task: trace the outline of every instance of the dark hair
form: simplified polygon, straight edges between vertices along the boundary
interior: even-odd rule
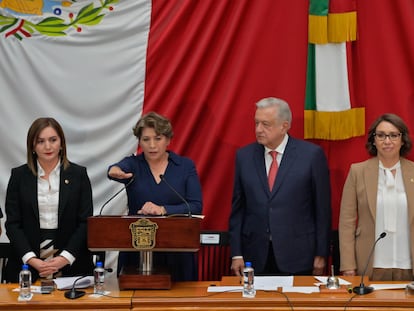
[[[144,128],[153,128],[158,135],[163,135],[170,139],[173,137],[173,133],[172,126],[170,120],[154,112],[149,112],[140,118],[137,123],[133,129],[134,135],[139,139],[141,138],[142,134]]]
[[[35,120],[30,127],[28,131],[27,138],[27,163],[30,169],[35,176],[37,176],[37,155],[35,152],[35,147],[39,136],[42,130],[48,127],[52,127],[57,133],[61,141],[60,160],[65,170],[69,165],[69,160],[67,159],[66,144],[64,133],[62,128],[58,122],[54,119],[49,117],[43,117]]]
[[[388,122],[395,126],[401,134],[402,144],[400,151],[400,156],[406,156],[409,152],[411,150],[412,144],[409,134],[408,128],[404,121],[397,115],[389,113],[382,115],[373,122],[369,129],[368,134],[368,139],[366,143],[366,148],[368,152],[371,156],[377,156],[377,149],[374,142],[375,138],[375,134],[377,126],[383,121]]]

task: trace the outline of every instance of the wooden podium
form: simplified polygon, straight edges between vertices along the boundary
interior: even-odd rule
[[[192,217],[146,217],[138,216],[94,216],[88,218],[88,248],[92,251],[115,251],[140,252],[140,263],[133,267],[125,267],[121,270],[118,281],[120,290],[129,289],[171,289],[171,277],[169,273],[161,268],[152,266],[152,252],[195,252],[199,250],[200,244],[200,218]]]

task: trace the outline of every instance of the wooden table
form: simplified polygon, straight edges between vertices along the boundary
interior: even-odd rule
[[[57,290],[54,291],[50,294],[34,294],[31,300],[22,302],[18,301],[18,292],[12,290],[18,288],[18,284],[0,284],[0,310],[10,311],[13,310],[57,310],[61,311],[68,310],[74,311],[79,310],[85,310],[94,311],[105,310],[128,311],[132,309],[132,301],[133,291],[120,291],[118,287],[116,278],[112,279],[107,277],[106,282],[106,286],[110,292],[110,297],[98,297],[90,296],[93,292],[93,288],[81,289],[86,291],[86,295],[78,299],[68,299],[64,297],[65,291]]]
[[[204,282],[187,282],[173,283],[171,290],[150,290],[120,291],[116,278],[107,278],[106,286],[111,292],[111,297],[101,297],[95,298],[89,295],[94,291],[90,288],[86,289],[87,295],[73,301],[64,297],[64,291],[57,290],[50,294],[35,294],[32,300],[28,302],[17,302],[18,292],[12,291],[18,284],[0,284],[0,310],[108,310],[124,310],[147,311],[159,310],[174,311],[180,310],[187,311],[232,311],[255,310],[271,310],[276,311],[289,310],[312,311],[323,310],[330,311],[349,310],[355,311],[382,310],[393,311],[414,310],[414,296],[407,296],[404,290],[378,290],[366,295],[360,296],[344,292],[334,292],[305,294],[301,293],[283,293],[276,291],[257,291],[256,298],[242,298],[241,292],[208,293],[207,288],[212,285],[218,286],[239,285],[239,277],[224,277],[222,281]],[[308,276],[294,277],[294,286],[312,286],[315,282],[315,278]],[[359,285],[360,277],[342,277],[355,285]],[[365,284],[369,284],[368,280]]]
[[[239,285],[239,278],[233,277],[224,277],[222,282],[206,282],[184,283],[175,284],[170,291],[135,291],[133,301],[133,310],[137,311],[164,310],[198,310],[231,311],[254,310],[293,310],[308,311],[325,310],[329,311],[348,310],[385,310],[389,311],[414,310],[414,296],[406,296],[404,289],[375,291],[369,295],[360,296],[352,293],[331,291],[324,293],[314,293],[310,294],[298,293],[283,293],[276,291],[257,291],[255,298],[242,298],[241,292],[208,293],[206,288],[210,285]],[[312,286],[315,282],[315,278],[308,276],[294,277],[294,286]],[[360,284],[360,277],[343,278],[351,282],[354,286]]]

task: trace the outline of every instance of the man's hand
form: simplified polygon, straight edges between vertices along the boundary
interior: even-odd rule
[[[244,264],[244,260],[241,258],[235,258],[237,259],[232,259],[231,269],[233,273],[237,276],[242,276],[243,274]]]
[[[313,271],[313,275],[320,276],[324,275],[325,270],[326,262],[325,258],[321,256],[315,256],[314,261]]]

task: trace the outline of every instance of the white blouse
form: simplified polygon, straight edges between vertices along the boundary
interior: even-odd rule
[[[55,168],[50,172],[48,180],[42,178],[45,174],[45,173],[41,166],[38,163],[38,203],[39,213],[40,229],[58,229],[58,214],[59,194],[60,172],[60,161]]]
[[[382,232],[387,232],[386,237],[379,241],[375,248],[373,266],[375,268],[388,268],[411,269],[412,265],[410,253],[410,238],[408,216],[407,200],[402,175],[401,167],[399,162],[392,168],[385,168],[380,161],[379,170],[376,215],[376,229],[375,236],[379,237]],[[395,176],[390,172],[395,169]]]

